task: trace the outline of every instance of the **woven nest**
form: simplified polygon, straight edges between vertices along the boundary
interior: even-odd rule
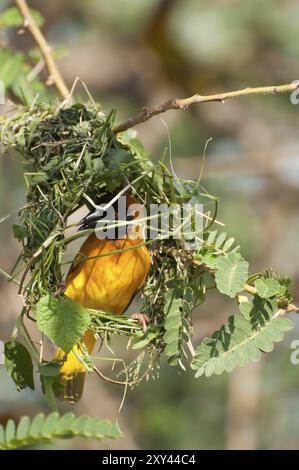
[[[114,316],[105,312],[91,311],[91,329],[108,342],[114,334],[127,335],[133,348],[149,352],[150,364],[145,376],[164,350],[170,363],[183,367],[188,357],[192,332],[192,310],[204,299],[206,284],[200,263],[192,263],[211,251],[211,247],[205,244],[215,219],[217,204],[214,198],[205,192],[198,182],[180,180],[171,173],[163,161],[153,161],[137,139],[129,131],[118,136],[113,133],[114,113],[105,116],[98,109],[90,108],[81,104],[77,104],[67,109],[57,109],[44,105],[38,105],[6,122],[6,126],[2,131],[2,139],[7,147],[17,149],[24,161],[27,190],[27,203],[19,212],[20,224],[14,227],[16,237],[22,242],[22,253],[13,273],[22,272],[20,291],[24,299],[25,313],[34,317],[36,304],[44,296],[49,294],[56,296],[61,294],[69,262],[65,260],[65,248],[75,239],[88,235],[92,230],[82,230],[69,237],[65,236],[70,216],[82,206],[92,209],[91,201],[97,201],[128,186],[130,194],[137,195],[146,207],[153,203],[184,204],[194,198],[200,203],[209,202],[213,212],[205,215],[204,221],[203,248],[196,252],[187,250],[181,240],[159,236],[154,240],[146,240],[153,261],[150,274],[140,294],[142,302],[141,311],[150,316],[150,325],[145,335],[139,323],[125,316]],[[133,375],[136,383],[140,378],[136,371],[139,367],[137,360]],[[179,309],[171,309],[172,302],[179,302]]]

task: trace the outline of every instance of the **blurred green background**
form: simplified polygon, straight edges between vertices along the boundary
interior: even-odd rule
[[[69,49],[59,63],[60,70],[70,88],[77,76],[84,81],[94,99],[102,104],[103,111],[117,107],[119,120],[131,117],[145,104],[155,104],[172,97],[184,97],[195,93],[208,94],[251,86],[277,85],[299,79],[299,3],[295,0],[253,0],[246,2],[239,0],[112,0],[53,0],[49,2],[34,0],[27,2],[41,11],[45,18],[44,31],[51,44]],[[219,218],[226,223],[226,231],[235,236],[255,272],[271,266],[294,279],[292,292],[297,303],[299,299],[299,262],[298,249],[299,213],[299,142],[298,137],[299,107],[291,104],[289,95],[247,97],[229,101],[224,104],[212,103],[193,107],[186,111],[171,111],[146,123],[137,128],[139,137],[151,151],[154,158],[159,158],[169,143],[164,122],[168,126],[176,174],[195,178],[199,174],[205,142],[212,136],[213,140],[208,146],[203,185],[221,199]],[[159,378],[128,392],[121,414],[117,412],[124,390],[89,376],[85,397],[74,411],[118,420],[125,435],[123,441],[110,443],[112,448],[175,449],[261,449],[299,449],[299,367],[290,363],[290,345],[293,339],[299,339],[299,321],[293,316],[296,327],[283,342],[260,362],[221,377],[193,379],[193,373],[180,374],[165,364],[161,366]],[[0,421],[47,409],[42,394],[30,391],[17,392],[2,366],[0,366]],[[0,158],[0,217],[23,204],[25,192],[21,166],[18,156],[2,154]],[[215,293],[194,315],[195,341],[211,334],[232,311],[232,303]],[[0,278],[0,340],[8,340],[21,305],[15,287]],[[0,225],[0,266],[9,271],[16,260],[18,247],[11,234],[13,218]],[[8,44],[19,50],[28,50],[34,46],[29,35],[0,31],[0,43],[2,47]],[[60,441],[51,448],[100,448],[96,441]],[[75,91],[77,98],[88,99],[81,85]],[[12,2],[0,0],[3,9]]]

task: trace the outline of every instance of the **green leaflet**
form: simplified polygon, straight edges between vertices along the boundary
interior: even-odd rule
[[[227,295],[231,297],[235,297],[235,295],[243,290],[248,277],[248,273],[249,263],[242,258],[240,254],[229,254],[231,255],[219,257],[217,262],[215,278],[218,290],[222,293]]]
[[[27,77],[30,72],[31,68],[26,61],[26,56],[20,52],[14,52],[6,48],[0,49],[0,77],[4,84],[7,91],[11,91],[16,96],[25,104],[31,103],[35,99],[37,94],[46,99],[46,93],[45,88],[41,81],[37,78],[28,83]],[[1,28],[1,16],[0,18],[0,30]]]
[[[50,376],[42,375],[39,377],[41,378],[41,382],[44,394],[45,394],[46,400],[49,407],[52,411],[58,411],[58,408],[54,391],[53,387],[54,383],[54,378]]]
[[[52,362],[48,362],[50,363],[44,363],[39,366],[39,371],[41,376],[51,377],[55,377],[59,376],[60,372],[60,367],[61,367],[58,363]]]
[[[143,334],[141,338],[142,339],[135,339],[135,340],[131,348],[135,350],[144,348],[145,347],[149,344],[156,338],[158,337],[160,333],[160,329],[158,328],[152,328],[148,330],[145,336]]]
[[[232,249],[233,246],[235,242],[235,238],[233,237],[227,238],[227,233],[223,232],[219,234],[217,230],[212,230],[214,231],[210,231],[208,236],[204,244],[204,246],[208,247],[213,250],[211,251],[215,254],[220,254],[220,253],[228,255],[229,254],[236,251],[241,247],[237,246]]]
[[[163,338],[166,344],[165,351],[166,355],[170,358],[170,362],[173,366],[178,363],[180,354],[180,340],[182,323],[181,314],[182,316],[181,310],[183,305],[183,301],[181,297],[179,297],[177,291],[174,289],[170,289],[166,295],[164,310],[165,318],[166,316],[164,325],[165,331]]]
[[[40,331],[44,332],[58,346],[68,353],[72,348],[83,336],[90,322],[90,317],[89,312],[80,305],[67,297],[63,297],[55,298],[49,295],[41,298],[37,305],[37,325]]]
[[[262,352],[268,352],[272,351],[275,342],[281,341],[284,336],[284,332],[289,331],[293,326],[292,321],[284,317],[270,314],[270,305],[265,305],[261,302],[259,308],[248,302],[241,303],[244,312],[244,306],[247,310],[245,315],[236,315],[229,317],[228,323],[222,326],[219,331],[215,332],[212,338],[208,338],[202,341],[196,351],[196,355],[191,365],[194,370],[196,370],[195,377],[198,377],[204,374],[208,377],[214,374],[220,374],[225,371],[232,372],[237,366],[242,367],[252,361],[258,361]]]
[[[264,278],[260,278],[255,281],[255,286],[257,290],[258,295],[262,298],[268,298],[276,295],[280,292],[282,288],[278,280],[272,278],[262,279]]]
[[[9,88],[18,78],[22,68],[23,64],[23,55],[20,53],[13,52],[8,49],[0,49],[0,76],[6,88]]]
[[[185,343],[190,339],[190,320],[192,315],[193,305],[193,291],[191,287],[183,288],[183,284],[169,281],[170,290],[167,292],[164,307],[165,320],[164,325],[165,332],[163,336],[163,339],[165,343],[165,352],[168,357],[168,361],[170,365],[174,366],[178,365],[185,370],[184,362],[184,358],[186,355],[184,348]]]
[[[215,241],[215,247],[219,249],[221,248],[224,243],[224,241],[225,241],[227,237],[227,233],[223,232],[222,232]]]
[[[15,27],[21,27],[23,26],[24,20],[17,7],[10,7],[5,10],[0,16],[0,29],[2,28]],[[42,26],[44,22],[44,20],[41,14],[36,10],[30,9],[32,15],[35,22],[38,26]]]
[[[4,348],[5,358],[5,367],[7,371],[17,386],[18,390],[21,390],[27,387],[34,389],[33,374],[33,366],[30,354],[27,350],[24,345],[14,340],[11,340],[5,344],[5,350]]]
[[[238,251],[240,247],[236,245],[234,248],[235,241],[234,237],[227,238],[227,233],[223,232],[219,234],[217,230],[213,230],[208,232],[208,236],[204,241],[202,248],[196,256],[196,258],[201,260],[204,264],[213,269],[216,269],[217,263],[219,256],[224,255],[228,255],[234,253]]]
[[[0,425],[0,450],[10,450],[41,442],[50,442],[57,438],[71,438],[77,436],[88,437],[92,437],[100,440],[105,439],[115,439],[123,436],[117,425],[107,420],[102,420],[98,418],[92,418],[88,416],[81,416],[77,417],[72,413],[67,413],[61,416],[56,411],[46,416],[40,412],[32,421],[26,416],[22,417],[17,426],[12,420],[9,420],[5,428]]]
[[[218,258],[217,257],[214,253],[208,252],[203,255],[202,254],[201,260],[205,265],[212,269],[216,269],[217,263]]]
[[[273,314],[273,312],[276,312],[278,308],[278,304],[275,298],[266,299],[262,299],[257,294],[253,299],[246,302],[242,302],[239,306],[239,310],[244,316],[246,318],[250,320],[254,329],[256,329],[259,325],[263,325]]]
[[[15,238],[20,241],[24,240],[28,235],[27,229],[22,225],[19,225],[15,224],[12,226],[13,232],[14,238]]]

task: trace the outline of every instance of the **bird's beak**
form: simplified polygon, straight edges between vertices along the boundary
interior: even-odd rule
[[[77,225],[79,226],[79,230],[82,230],[94,227],[97,222],[98,221],[103,217],[106,211],[104,206],[98,206],[98,208],[93,212],[89,214],[79,221]]]

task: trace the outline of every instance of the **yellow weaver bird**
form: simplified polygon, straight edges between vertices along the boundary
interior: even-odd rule
[[[80,262],[67,274],[65,295],[87,308],[102,310],[114,314],[123,314],[136,293],[143,285],[150,269],[151,261],[150,253],[145,245],[134,248],[134,246],[142,244],[145,240],[141,237],[135,238],[127,234],[124,239],[114,240],[97,238],[96,233],[91,233],[83,244],[78,255],[87,258],[107,254],[113,251],[128,248],[133,248],[126,251]],[[60,371],[60,378],[63,383],[63,395],[59,394],[60,398],[73,403],[78,401],[81,397],[83,392],[86,369],[77,356],[83,356],[82,347],[83,345],[91,355],[96,341],[95,337],[89,329],[82,339],[67,356],[60,348],[56,355],[55,359],[63,362]],[[98,218],[95,212],[84,219],[83,229],[94,225]],[[130,196],[126,195],[127,204],[136,203]]]

